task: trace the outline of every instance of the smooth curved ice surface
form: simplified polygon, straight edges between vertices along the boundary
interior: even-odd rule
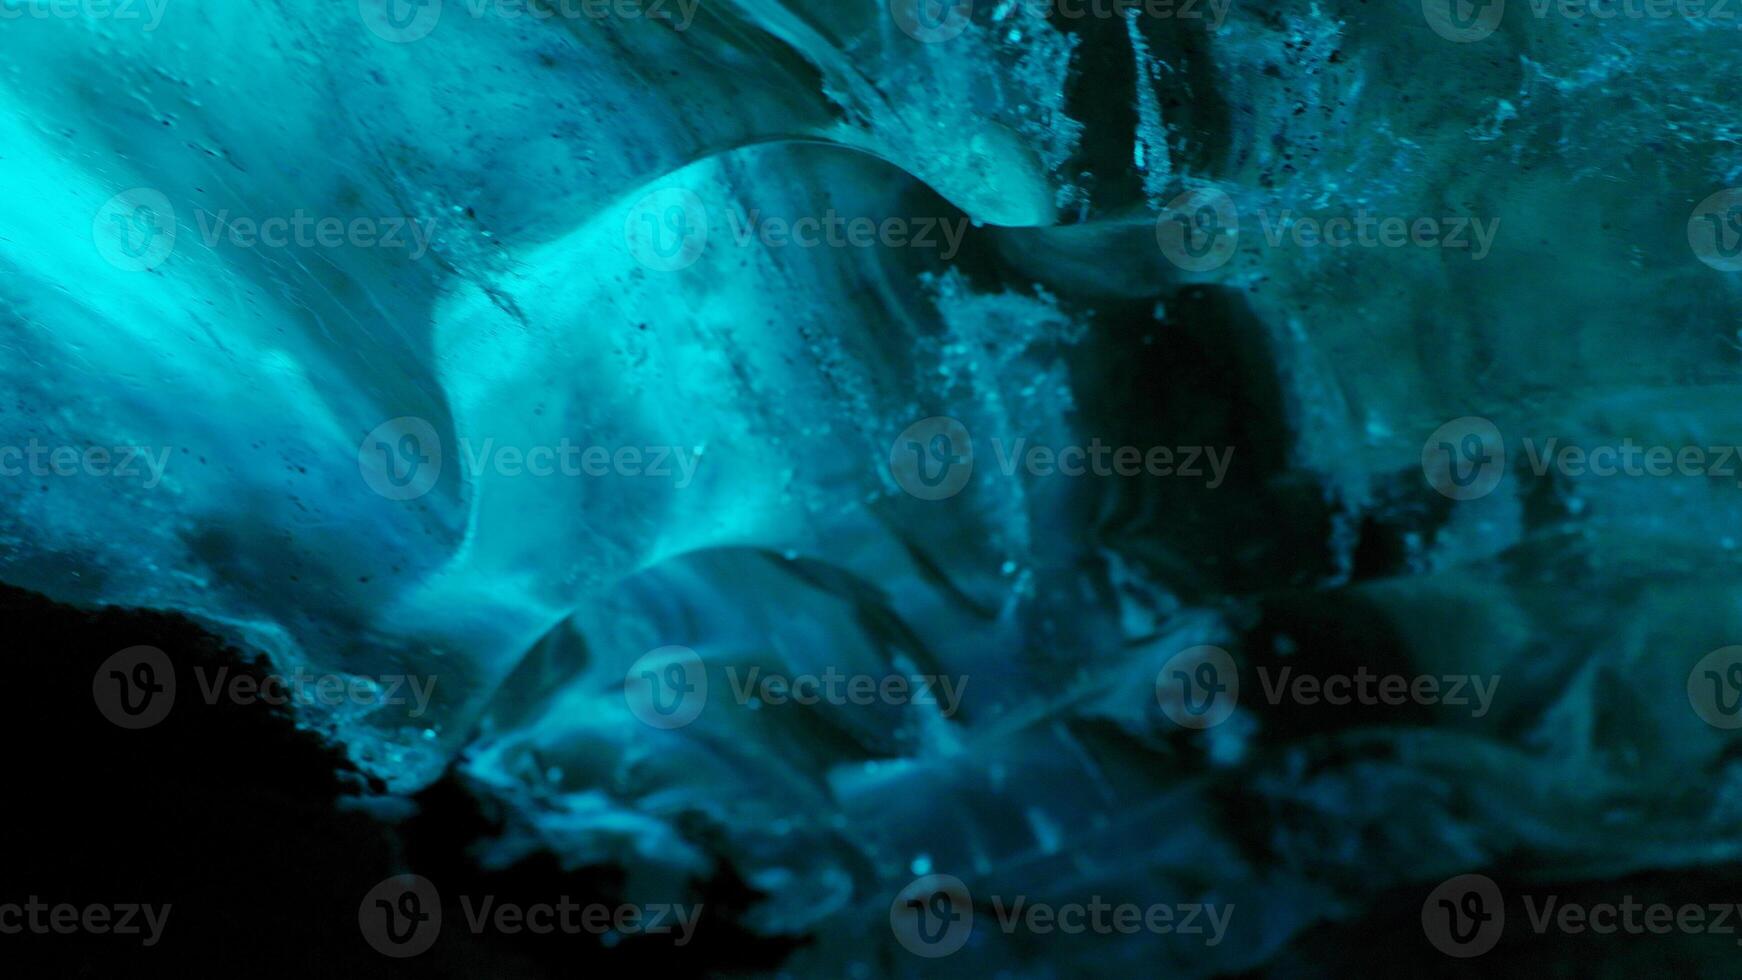
[[[479,5],[184,1],[150,25],[104,17],[0,17],[0,387],[0,443],[13,447],[145,447],[137,476],[0,480],[1,579],[68,601],[181,610],[296,671],[439,677],[431,710],[307,711],[371,773],[407,792],[454,764],[512,815],[488,861],[548,846],[570,864],[623,863],[644,891],[671,894],[727,865],[763,892],[754,925],[816,940],[799,958],[867,957],[893,972],[888,903],[924,867],[993,893],[1235,903],[1253,931],[1215,947],[1154,933],[1080,949],[1084,962],[1201,975],[1250,969],[1313,922],[1350,915],[1373,895],[1523,853],[1542,875],[1570,878],[1736,857],[1731,738],[1688,713],[1680,691],[1693,660],[1739,635],[1734,481],[1532,480],[1519,459],[1493,495],[1450,505],[1421,478],[1423,440],[1464,415],[1576,442],[1737,445],[1739,281],[1689,254],[1688,214],[1742,171],[1731,104],[1742,78],[1729,30],[1678,20],[1583,24],[1513,15],[1480,43],[1449,43],[1413,3],[1234,4],[1219,19],[1048,19],[1032,4],[977,4],[958,33],[922,42],[881,2],[702,1],[688,19],[505,16]],[[1433,712],[1398,723],[1272,712],[1256,700],[1211,734],[1183,732],[1159,713],[1154,678],[1172,654],[1209,642],[1254,665],[1297,651],[1421,672],[1498,672],[1517,695],[1480,719]],[[750,670],[962,675],[972,686],[959,704],[714,712],[670,731],[643,725],[623,693],[644,653],[673,645],[698,651],[715,692]],[[989,446],[1089,444],[1233,447],[1223,484],[1002,476]],[[1266,239],[1282,213],[1497,218],[1490,250],[1284,248]],[[906,428],[935,415],[958,419],[975,440],[977,477],[945,501],[906,493],[888,463]],[[935,245],[811,247],[738,239],[751,216],[931,220]],[[1241,215],[1238,249],[1213,267],[1172,262],[1158,240],[1179,193],[1215,192]],[[494,453],[571,445],[613,453],[605,475],[534,476]],[[1028,962],[1022,938],[980,931],[985,964]],[[623,448],[672,458],[672,475],[628,475]],[[276,218],[288,246],[242,231]],[[1687,793],[1688,772],[1725,791]]]

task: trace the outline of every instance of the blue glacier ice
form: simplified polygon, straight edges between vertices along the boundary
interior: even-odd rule
[[[141,454],[130,475],[0,479],[0,579],[66,602],[180,611],[289,673],[439,677],[430,711],[305,707],[302,717],[397,795],[454,770],[508,816],[480,859],[502,865],[544,848],[568,866],[622,865],[636,894],[674,896],[727,867],[763,893],[749,921],[761,933],[808,938],[792,968],[929,974],[960,962],[909,957],[890,932],[890,904],[918,875],[947,871],[978,894],[1233,904],[1240,917],[1225,943],[1154,932],[1036,950],[1037,936],[976,930],[976,970],[1151,971],[1197,977],[1259,968],[1315,924],[1353,919],[1377,897],[1506,860],[1549,881],[1694,867],[1742,858],[1734,737],[1690,712],[1683,691],[1694,662],[1742,636],[1736,480],[1536,476],[1517,451],[1495,493],[1454,501],[1423,479],[1423,440],[1464,416],[1577,444],[1742,445],[1742,280],[1688,245],[1703,201],[1742,179],[1735,25],[1684,18],[1567,19],[1517,3],[1480,39],[1459,39],[1429,1],[1209,3],[1200,17],[1063,17],[1027,2],[701,0],[664,16],[581,16],[534,4],[176,0],[115,12],[6,0],[0,8],[0,446]],[[1504,678],[1493,712],[1383,717],[1292,713],[1247,696],[1228,724],[1194,732],[1166,717],[1155,680],[1175,653],[1204,644],[1229,649],[1242,667],[1296,660]],[[690,725],[650,727],[625,687],[689,662],[721,698],[748,671],[966,677],[960,702],[705,712]],[[995,446],[1087,444],[1232,447],[1223,484],[1003,474]],[[1277,247],[1300,217],[1361,214],[1472,218],[1480,249]],[[971,433],[976,470],[960,492],[929,500],[891,462],[915,424],[941,417]],[[773,246],[746,222],[923,216],[938,245]],[[1181,197],[1240,218],[1226,255],[1183,263],[1167,246]],[[531,448],[608,451],[604,475],[529,474]],[[934,426],[912,440],[924,452],[956,446]]]

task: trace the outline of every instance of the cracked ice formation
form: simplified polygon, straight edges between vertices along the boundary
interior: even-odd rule
[[[643,890],[669,894],[726,867],[763,892],[757,928],[819,938],[807,957],[862,957],[895,971],[887,910],[904,885],[935,867],[981,894],[1233,903],[1245,921],[1219,946],[1153,933],[1047,950],[1056,970],[1161,963],[1183,976],[1252,969],[1316,921],[1349,917],[1373,899],[1523,852],[1541,876],[1580,877],[1733,858],[1733,793],[1689,794],[1682,773],[1706,771],[1728,788],[1727,738],[1677,703],[1690,663],[1736,636],[1735,487],[1714,480],[1648,483],[1510,472],[1493,495],[1450,505],[1420,477],[1423,439],[1461,415],[1574,441],[1735,445],[1737,284],[1688,254],[1687,214],[1741,168],[1727,109],[1739,80],[1723,34],[1698,22],[1576,23],[1511,15],[1479,42],[1454,44],[1413,4],[1293,3],[1224,7],[1212,18],[1050,18],[1034,4],[962,4],[916,20],[913,2],[705,2],[673,20],[505,14],[499,6],[183,2],[152,24],[98,17],[0,19],[0,312],[0,445],[150,450],[134,477],[0,480],[1,578],[63,600],[182,610],[295,671],[437,675],[431,710],[306,711],[368,770],[405,791],[457,762],[479,791],[507,801],[513,829],[484,852],[498,863],[546,846],[571,864],[621,862]],[[1163,717],[1154,679],[1175,652],[1201,643],[1228,647],[1244,669],[1290,661],[1422,673],[1499,673],[1510,692],[1489,715],[1316,716],[1248,698],[1225,727],[1189,733]],[[960,703],[705,711],[691,725],[650,730],[623,692],[648,650],[688,648],[722,703],[746,671],[964,677]],[[1206,482],[1048,479],[1000,466],[1007,448],[1090,444],[1230,448],[1225,476]],[[1293,222],[1363,214],[1461,220],[1480,250],[1290,247]],[[888,464],[900,432],[942,415],[973,435],[976,475],[947,500],[909,494]],[[1174,263],[1157,238],[1186,192],[1219,195],[1241,232],[1220,262]],[[876,219],[869,245],[771,240],[768,221]],[[991,965],[1033,962],[1032,938],[978,931],[974,949]],[[603,475],[531,472],[565,447],[609,453]]]

